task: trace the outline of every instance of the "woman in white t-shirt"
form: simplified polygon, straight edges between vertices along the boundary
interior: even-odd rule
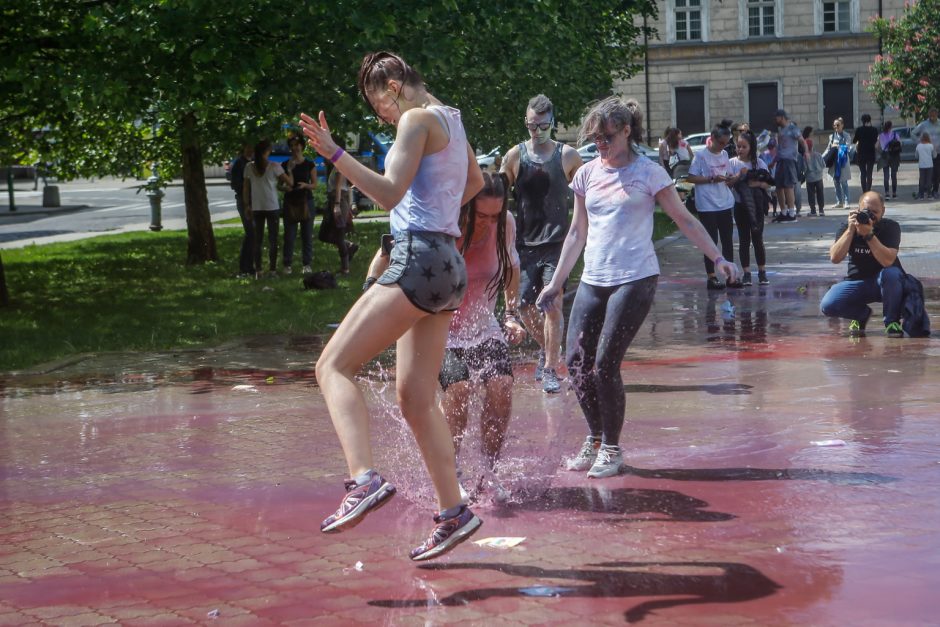
[[[714,262],[718,271],[730,280],[736,280],[738,272],[733,263],[725,260],[703,226],[685,209],[666,170],[639,154],[634,142],[643,136],[641,108],[637,102],[614,96],[594,104],[581,121],[580,140],[593,139],[601,156],[580,168],[570,184],[575,194],[575,210],[554,277],[538,297],[537,305],[544,310],[560,306],[561,288],[584,249],[584,269],[570,316],[566,350],[568,371],[590,431],[579,453],[566,464],[570,470],[589,470],[588,477],[608,477],[618,474],[623,463],[619,439],[624,420],[625,398],[620,365],[628,347],[650,309],[660,271],[652,240],[654,207],[658,204],[676,223],[682,233]]]
[[[244,188],[243,197],[246,201],[245,210],[247,219],[254,221],[254,259],[256,275],[260,275],[263,237],[266,223],[268,228],[268,243],[269,273],[275,273],[277,262],[280,206],[277,191],[278,181],[288,188],[293,187],[293,181],[290,175],[286,174],[280,164],[269,161],[272,148],[271,141],[264,139],[254,146],[254,160],[244,168]]]
[[[739,180],[730,172],[730,160],[725,149],[731,138],[730,127],[718,125],[712,129],[710,139],[705,148],[696,154],[689,169],[688,182],[695,184],[695,204],[699,218],[714,242],[717,243],[720,236],[722,255],[733,263],[734,246],[733,237],[733,210],[735,202],[731,187]],[[714,263],[705,255],[704,261],[707,277],[706,289],[719,290],[725,287],[716,276]],[[728,282],[728,287],[738,288],[743,286],[740,281]]]

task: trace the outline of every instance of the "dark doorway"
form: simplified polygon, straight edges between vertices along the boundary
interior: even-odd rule
[[[764,130],[776,131],[774,115],[779,106],[778,93],[778,87],[776,82],[769,83],[748,83],[748,100],[749,122],[752,130],[757,134]]]
[[[822,80],[823,100],[823,128],[830,128],[834,119],[838,117],[843,117],[845,128],[855,128],[856,124],[853,118],[854,104],[854,92],[853,81],[851,78]]]
[[[705,90],[703,86],[697,87],[675,87],[676,125],[686,136],[695,133],[708,131],[705,118]]]

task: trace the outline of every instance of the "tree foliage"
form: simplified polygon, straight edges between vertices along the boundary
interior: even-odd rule
[[[380,48],[398,51],[423,74],[433,94],[463,110],[470,140],[477,147],[507,146],[525,136],[521,123],[528,98],[544,92],[555,102],[558,122],[574,125],[588,102],[611,93],[613,79],[636,72],[642,38],[635,16],[656,13],[654,0],[444,0],[440,2],[369,0],[297,3],[269,0],[234,5],[213,0],[32,0],[5,3],[0,13],[5,28],[0,33],[0,120],[6,133],[0,135],[0,159],[9,162],[51,161],[61,178],[101,175],[136,176],[148,163],[159,163],[163,176],[183,176],[190,236],[189,262],[215,259],[204,184],[194,170],[230,157],[242,141],[284,134],[284,125],[294,123],[300,111],[327,110],[331,125],[340,132],[360,130],[375,122],[356,93],[356,71],[364,53]]]
[[[871,79],[865,84],[876,101],[882,105],[895,104],[903,116],[923,119],[928,108],[940,106],[940,53],[940,0],[919,0],[906,3],[901,18],[879,19],[872,20],[871,31],[882,39],[884,54],[875,57],[875,61],[870,67]]]

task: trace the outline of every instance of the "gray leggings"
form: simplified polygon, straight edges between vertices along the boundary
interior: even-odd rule
[[[604,444],[617,445],[624,420],[625,406],[625,393],[619,367],[627,349],[648,313],[656,290],[658,276],[655,275],[617,286],[599,287],[580,282],[570,316],[566,346],[567,368],[579,402],[593,436],[602,438]]]

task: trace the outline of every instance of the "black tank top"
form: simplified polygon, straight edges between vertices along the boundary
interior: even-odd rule
[[[526,246],[535,246],[563,242],[568,228],[568,183],[562,162],[562,143],[556,143],[555,150],[549,159],[543,163],[532,160],[526,148],[525,143],[521,143],[519,172],[515,184],[514,190],[517,218],[517,243]]]

